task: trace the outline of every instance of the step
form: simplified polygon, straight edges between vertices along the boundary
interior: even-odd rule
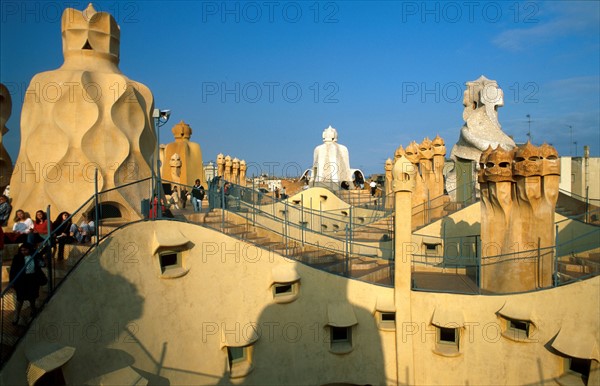
[[[353,267],[351,273],[352,277],[354,277],[364,281],[379,283],[384,283],[386,284],[391,283],[391,274],[389,266],[379,266],[372,268],[368,270],[355,271]],[[356,272],[359,275],[355,275]]]
[[[256,236],[252,237],[246,236],[245,240],[254,244],[258,246],[262,247],[266,246],[264,245],[270,242],[270,241],[269,237],[263,236]],[[272,242],[275,243],[277,242]]]
[[[577,273],[591,273],[590,267],[584,266],[586,265],[575,264],[571,264],[562,262],[558,262],[560,272]]]
[[[341,255],[337,254],[333,252],[321,251],[312,251],[307,253],[308,252],[301,253],[297,256],[297,260],[309,265],[327,264],[339,261],[341,260]]]

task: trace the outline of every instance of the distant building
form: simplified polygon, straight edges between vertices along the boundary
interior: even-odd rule
[[[600,157],[587,157],[561,157],[561,175],[560,188],[564,193],[568,193],[585,198],[586,197],[593,200],[600,200]],[[586,186],[588,191],[586,192]]]

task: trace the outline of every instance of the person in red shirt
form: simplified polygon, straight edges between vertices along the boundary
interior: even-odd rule
[[[38,210],[35,215],[35,219],[33,228],[32,232],[28,233],[27,242],[33,245],[38,244],[36,243],[43,242],[48,236],[48,222],[47,217],[45,212],[41,210]]]

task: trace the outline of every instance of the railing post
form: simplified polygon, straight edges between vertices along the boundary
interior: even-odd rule
[[[586,190],[585,205],[585,222],[588,223],[589,223],[589,186],[586,186]],[[587,173],[587,168],[586,171]]]
[[[284,203],[284,237],[285,251],[287,257],[289,255],[288,246],[288,215],[287,200],[285,200]]]
[[[221,220],[221,228],[224,232],[225,214],[226,203],[225,200],[225,186],[227,182],[224,182],[223,186],[221,188],[221,209],[222,213]]]
[[[313,220],[314,216],[314,209],[312,203],[312,197],[310,197],[310,214],[311,218],[310,225],[311,229],[313,232],[315,231],[314,228]]]
[[[50,242],[52,230],[51,227],[51,205],[47,205],[46,216],[48,220],[47,223],[48,237],[42,244],[43,248],[42,249],[42,258],[44,254],[43,251],[47,248],[51,249],[51,244]],[[53,260],[51,250],[49,256],[47,263],[48,267],[48,292],[50,296],[53,291]]]
[[[303,247],[304,247],[305,233],[305,226],[304,215],[303,198],[303,194],[301,194],[301,242]]]
[[[252,190],[253,216],[253,222],[255,225],[256,221],[256,214],[258,210],[258,206],[260,205],[260,201],[261,193],[256,191],[255,186],[255,178],[253,174],[252,181]]]
[[[344,272],[344,276],[349,277],[349,262],[348,237],[348,226],[346,223],[345,232],[345,259]]]
[[[97,248],[99,244],[100,234],[100,228],[99,209],[99,205],[98,182],[98,170],[96,167],[95,172],[94,182],[95,188],[95,201],[94,206],[95,216],[94,220],[96,237],[96,246]]]
[[[322,230],[322,224],[323,226],[322,221],[323,216],[322,213],[322,203],[320,200],[319,205],[319,212],[320,226],[320,230]]]
[[[475,238],[476,242],[477,268],[477,277],[478,293],[481,294],[481,287],[482,269],[482,265],[481,242],[478,242],[480,236],[476,235]]]
[[[352,219],[353,217],[353,209],[352,205],[349,209],[349,222],[348,237],[349,235],[348,242],[349,242],[348,249],[350,254],[352,254],[353,231]]]
[[[559,246],[559,226],[555,224],[555,241],[554,270],[553,281],[554,287],[557,287],[559,284],[558,260]]]

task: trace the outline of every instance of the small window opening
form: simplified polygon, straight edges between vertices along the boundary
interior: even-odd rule
[[[457,330],[454,328],[446,328],[440,327],[439,330],[439,339],[440,343],[450,343],[454,344],[457,343]]]
[[[274,287],[275,296],[285,294],[289,294],[293,293],[293,284],[276,284]]]
[[[164,273],[166,269],[173,267],[175,267],[179,265],[179,253],[175,252],[166,252],[160,254],[160,263],[162,272]]]
[[[349,331],[350,327],[333,327],[332,325],[331,330],[331,340],[332,344],[336,343],[351,342],[351,332]]]
[[[531,334],[531,322],[523,320],[512,319],[506,318],[506,329],[503,335],[508,338],[517,341],[526,341],[530,338]]]
[[[272,283],[272,289],[273,301],[280,304],[293,302],[297,299],[299,292],[299,281],[294,282],[278,283]]]
[[[456,356],[460,355],[459,346],[459,328],[453,328],[437,327],[437,343],[434,352],[439,355],[446,356]]]
[[[395,330],[396,327],[395,322],[395,312],[382,312],[378,311],[378,316],[379,320],[378,321],[378,325],[379,329],[388,331]]]
[[[230,372],[230,378],[239,378],[247,376],[251,372],[253,368],[252,363],[252,345],[241,347],[227,347],[227,358],[229,366]]]
[[[426,250],[429,251],[436,251],[437,249],[437,244],[430,244],[426,243],[425,246],[426,246]]]
[[[244,347],[227,347],[228,357],[230,367],[230,369],[233,364],[242,362],[246,360],[246,348]]]
[[[391,321],[395,321],[395,313],[381,313],[381,321],[387,322]]]
[[[338,327],[330,326],[330,351],[335,354],[345,354],[350,352],[353,350],[352,343],[352,327]]]
[[[509,328],[515,330],[517,330],[526,334],[526,336],[529,336],[529,323],[525,321],[514,320],[510,320],[509,323]]]
[[[84,50],[92,50],[92,48],[89,42],[89,41],[86,40],[86,42],[82,48]]]

